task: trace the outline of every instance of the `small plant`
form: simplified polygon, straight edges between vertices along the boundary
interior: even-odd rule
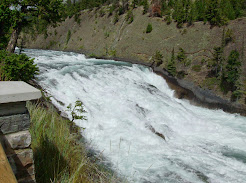
[[[142,3],[144,9],[143,10],[143,14],[146,14],[148,12],[149,8],[148,0],[143,0]]]
[[[151,12],[151,16],[156,17],[162,17],[161,6],[159,2],[157,1],[158,2],[154,2],[152,6]]]
[[[47,30],[45,30],[44,35],[44,39],[47,39],[48,38],[48,34]]]
[[[115,25],[119,20],[119,14],[116,13],[114,17],[114,21],[113,21]]]
[[[192,70],[196,72],[200,72],[201,70],[201,65],[193,65],[192,68]]]
[[[49,49],[56,45],[57,43],[58,42],[51,40],[53,41],[50,41],[46,48]]]
[[[147,26],[146,31],[146,33],[148,33],[152,32],[152,24],[149,23]]]
[[[179,71],[177,74],[177,78],[182,79],[184,79],[187,74],[186,72],[182,70],[183,71]]]
[[[80,13],[76,13],[74,16],[74,20],[79,26],[81,22],[80,16]]]
[[[226,45],[231,42],[233,42],[233,37],[234,39],[233,32],[231,29],[228,29],[225,34],[225,38],[223,39],[225,39],[225,43]]]
[[[67,35],[66,39],[66,43],[67,45],[71,37],[71,31],[69,29]]]
[[[89,58],[96,58],[97,56],[95,53],[91,53],[89,56]]]
[[[118,13],[118,15],[121,15],[125,13],[125,10],[123,6],[119,6]]]
[[[127,13],[126,17],[126,21],[129,23],[127,24],[131,24],[133,22],[134,18],[132,11],[133,10],[129,10]]]
[[[207,78],[203,81],[202,86],[209,89],[213,89],[215,87],[219,85],[219,80],[215,77],[211,77],[213,78]]]
[[[110,34],[107,30],[104,34],[105,39],[109,37]]]
[[[163,60],[163,55],[159,52],[161,51],[156,51],[156,52],[153,58],[153,62],[157,64],[156,65],[158,68],[163,62],[162,58]]]
[[[172,23],[172,19],[170,15],[167,15],[165,18],[165,20],[167,24],[168,25]]]
[[[183,35],[187,33],[187,29],[184,29],[181,33],[181,35]]]
[[[102,7],[99,12],[99,16],[102,17],[105,15],[105,11]]]
[[[72,122],[76,119],[84,120],[88,120],[87,119],[83,114],[87,112],[84,109],[83,102],[79,100],[78,99],[75,103],[75,104],[72,108],[72,104],[69,104],[67,107],[67,111],[69,111],[72,117],[71,123]]]
[[[116,50],[114,49],[110,49],[109,52],[109,56],[112,57],[116,57]]]
[[[115,4],[114,4],[110,6],[109,11],[108,17],[112,16],[115,9]]]
[[[201,61],[202,64],[205,64],[207,61],[203,58]]]

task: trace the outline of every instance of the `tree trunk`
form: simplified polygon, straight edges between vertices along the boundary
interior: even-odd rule
[[[20,28],[18,25],[17,28],[14,29],[11,35],[10,39],[8,43],[7,49],[6,50],[10,53],[14,53],[17,42],[18,37],[20,32]]]

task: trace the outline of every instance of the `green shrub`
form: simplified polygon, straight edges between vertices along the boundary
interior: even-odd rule
[[[110,35],[110,34],[107,30],[104,34],[105,39],[109,37]]]
[[[5,51],[0,51],[0,79],[1,81],[6,80],[11,80],[18,81],[16,80],[28,81],[34,78],[35,74],[38,74],[38,69],[36,65],[34,63],[34,59],[30,59],[29,57],[24,54],[16,55],[18,54],[10,54]]]
[[[156,52],[152,60],[154,60],[152,61],[157,64],[156,65],[158,68],[163,62],[162,58],[163,60],[163,55],[159,52],[161,51],[156,51]]]
[[[116,57],[116,50],[114,49],[110,49],[109,52],[109,56],[112,57]]]
[[[101,8],[99,12],[99,16],[102,17],[104,16],[106,12],[105,12],[104,8]]]
[[[74,16],[74,20],[79,26],[81,22],[80,16],[80,13],[76,13]]]
[[[200,72],[201,70],[201,65],[193,65],[192,68],[192,70],[196,72]]]
[[[152,24],[149,23],[147,26],[146,31],[146,33],[148,33],[152,32]]]
[[[143,9],[143,14],[146,14],[148,12],[149,8],[148,0],[144,0],[142,1]]]
[[[233,31],[230,29],[228,29],[225,34],[225,38],[223,39],[225,39],[225,43],[226,45],[231,42],[233,42],[233,36],[234,38]]]
[[[113,16],[113,13],[116,7],[115,8],[115,4],[112,4],[109,9],[109,13],[108,16],[109,18],[112,14]]]
[[[66,43],[67,45],[71,37],[71,32],[72,31],[68,30],[66,41]]]
[[[121,15],[125,13],[125,10],[123,6],[119,6],[118,13],[118,15]]]
[[[184,66],[186,66],[187,58],[186,54],[183,48],[179,48],[179,53],[178,51],[177,59],[179,62],[184,64]]]
[[[237,89],[236,84],[240,77],[241,71],[241,66],[242,64],[240,58],[239,52],[236,50],[232,50],[228,58],[226,68],[226,72],[224,78],[231,87],[232,92],[233,91]]]
[[[126,18],[126,22],[127,20],[128,24],[131,24],[133,22],[134,18],[132,10],[129,10],[127,13]]]
[[[114,17],[114,24],[116,24],[119,20],[119,15],[116,13]]]
[[[177,78],[182,79],[184,79],[187,74],[183,69],[181,72],[180,70],[177,74]]]
[[[215,77],[211,77],[213,78],[207,78],[203,81],[202,86],[209,89],[212,89],[216,86],[218,86],[220,81]]]
[[[97,56],[95,53],[91,53],[89,56],[89,58],[96,58]]]
[[[172,20],[171,16],[169,15],[168,14],[165,18],[165,20],[167,23],[167,25],[171,24]]]

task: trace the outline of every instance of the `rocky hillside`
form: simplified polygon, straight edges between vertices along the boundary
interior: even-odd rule
[[[81,52],[93,57],[114,58],[151,65],[158,71],[164,72],[169,79],[176,80],[166,72],[173,52],[174,56],[174,65],[176,72],[175,76],[178,80],[182,88],[187,88],[192,91],[194,87],[198,90],[206,91],[204,93],[214,93],[229,105],[233,105],[245,111],[246,107],[246,58],[245,60],[246,50],[246,18],[242,18],[231,21],[227,26],[219,27],[211,27],[208,23],[198,22],[191,26],[184,25],[183,28],[177,28],[175,21],[168,25],[163,18],[155,17],[149,17],[149,14],[142,15],[142,6],[133,10],[133,23],[126,19],[127,14],[120,15],[117,22],[114,14],[109,17],[108,13],[103,13],[98,9],[83,11],[79,17],[80,23],[73,18],[67,19],[56,27],[49,27],[46,35],[22,34],[22,38],[25,44],[24,46],[30,48],[49,49]],[[214,47],[219,47],[224,44],[223,56],[225,64],[232,50],[237,50],[239,54],[239,58],[241,62],[240,82],[241,86],[240,91],[242,97],[232,98],[232,91],[224,92],[221,91],[220,82],[218,78],[211,74],[211,62],[215,56]],[[152,27],[152,30],[146,32],[148,24]],[[202,101],[204,96],[199,97]]]

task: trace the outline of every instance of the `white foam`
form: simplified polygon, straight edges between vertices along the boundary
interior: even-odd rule
[[[246,118],[235,114],[228,114],[220,110],[211,110],[190,105],[187,101],[180,100],[173,97],[173,92],[162,78],[146,67],[119,62],[91,59],[86,59],[84,55],[72,53],[36,50],[26,50],[27,55],[33,56],[41,71],[38,81],[40,85],[46,89],[48,93],[54,97],[52,100],[57,107],[69,115],[65,110],[68,105],[79,99],[84,102],[87,112],[88,121],[75,121],[78,125],[87,128],[82,133],[91,143],[92,147],[102,153],[111,164],[115,170],[133,182],[208,182],[223,183],[228,182],[241,183],[246,181]],[[150,130],[150,126],[165,136],[166,141]],[[62,106],[58,101],[62,101],[66,105]]]

